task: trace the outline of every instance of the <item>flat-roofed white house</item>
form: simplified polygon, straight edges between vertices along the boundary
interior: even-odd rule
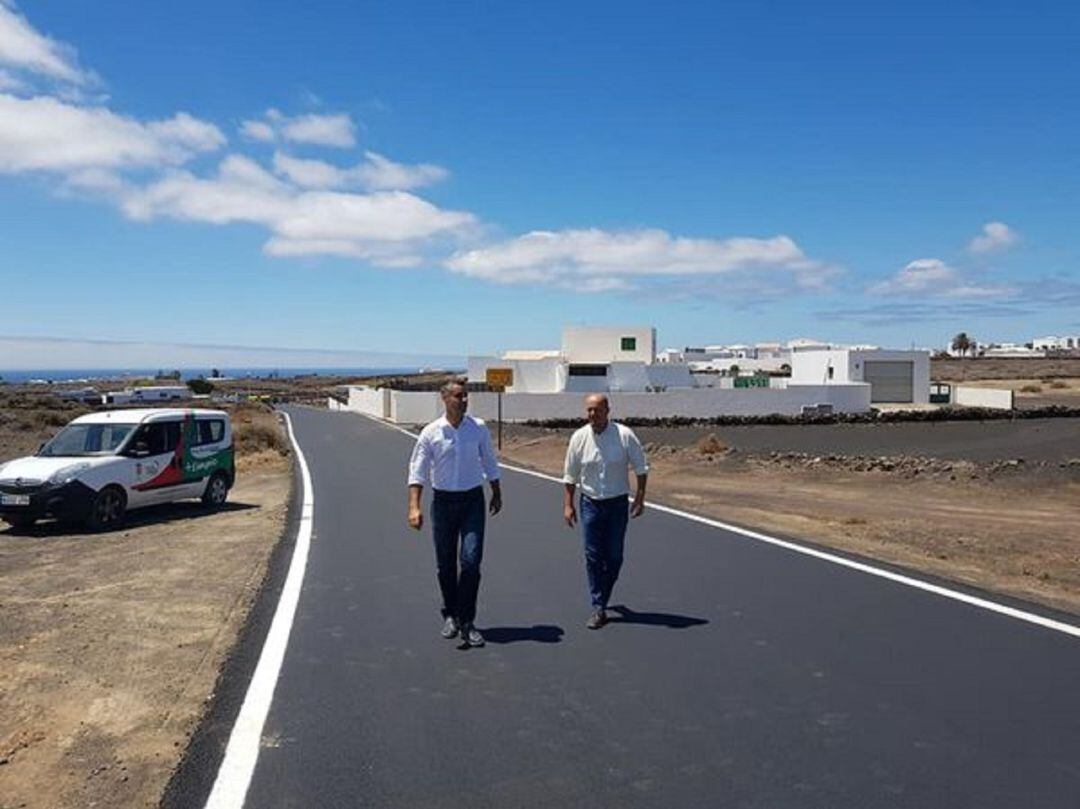
[[[507,368],[513,372],[513,384],[505,389],[509,393],[537,393],[635,391],[643,392],[675,388],[695,388],[694,380],[687,365],[656,362],[656,335],[654,327],[568,327],[563,330],[561,350],[508,351],[499,356],[475,356],[468,359],[468,382],[484,383],[488,368]]]
[[[868,347],[836,349],[802,350],[795,353],[792,366],[791,384],[823,385],[861,383],[870,384],[870,403],[900,403],[929,404],[930,366],[928,351],[886,350]]]

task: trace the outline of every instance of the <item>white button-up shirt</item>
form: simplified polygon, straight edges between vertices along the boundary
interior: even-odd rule
[[[465,491],[482,485],[485,479],[494,481],[500,478],[497,458],[489,432],[483,421],[466,415],[456,429],[443,416],[427,425],[420,434],[411,455],[408,480],[409,485],[431,485],[435,490],[450,491]]]
[[[589,424],[575,431],[570,440],[564,464],[564,482],[581,486],[583,493],[593,499],[603,499],[629,494],[629,473],[631,467],[637,475],[646,475],[649,468],[641,444],[631,429],[623,425],[610,421],[604,431],[598,435]]]

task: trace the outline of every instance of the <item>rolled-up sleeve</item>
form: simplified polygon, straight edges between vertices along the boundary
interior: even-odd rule
[[[498,463],[498,458],[492,440],[490,432],[486,426],[481,426],[480,456],[484,474],[488,482],[496,481],[500,479],[500,473]]]
[[[564,483],[577,485],[580,481],[582,454],[581,448],[576,439],[577,433],[570,438],[564,462],[564,470],[563,481]]]
[[[647,475],[649,470],[648,463],[644,451],[640,442],[636,435],[631,430],[627,430],[626,442],[628,458],[631,465],[636,475]]]
[[[408,468],[408,485],[418,485],[423,486],[429,483],[431,476],[431,451],[429,439],[426,433],[421,433],[417,440],[412,452]]]

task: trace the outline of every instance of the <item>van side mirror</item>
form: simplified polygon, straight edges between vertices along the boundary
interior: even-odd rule
[[[137,441],[133,446],[130,453],[134,457],[140,458],[150,456],[149,445],[144,441]]]

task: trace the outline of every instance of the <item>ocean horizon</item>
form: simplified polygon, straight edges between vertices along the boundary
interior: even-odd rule
[[[214,368],[103,368],[99,369],[34,369],[0,370],[0,382],[23,384],[38,382],[56,384],[85,383],[101,381],[117,381],[152,378],[160,371],[167,373],[178,370],[183,381],[202,377],[209,379]],[[365,376],[411,374],[434,369],[418,366],[399,366],[395,367],[322,367],[316,368],[294,367],[221,367],[215,368],[223,378],[294,378],[302,376]],[[462,369],[447,368],[442,370],[453,371]]]

